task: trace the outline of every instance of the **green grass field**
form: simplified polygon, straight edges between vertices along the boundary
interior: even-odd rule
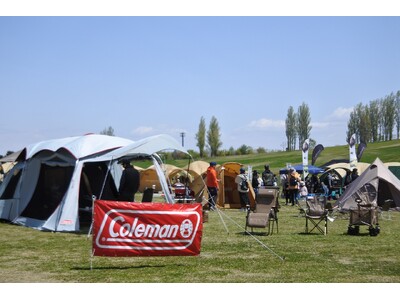
[[[298,207],[282,206],[279,213],[279,232],[269,236],[257,235],[252,236],[244,234],[245,213],[229,209],[209,213],[209,221],[204,223],[201,254],[195,257],[132,257],[126,258],[90,257],[91,247],[91,240],[87,238],[87,228],[83,228],[80,234],[44,232],[0,222],[0,282],[48,282],[99,283],[295,283],[370,283],[376,282],[387,283],[400,283],[400,261],[398,257],[398,250],[400,234],[400,216],[398,212],[391,212],[391,220],[380,220],[381,233],[374,237],[369,236],[367,227],[362,226],[358,236],[347,235],[348,218],[340,216],[333,222],[328,222],[328,234],[305,234],[305,217],[299,217]],[[226,225],[228,231],[224,228],[223,221]]]
[[[91,257],[91,240],[87,238],[87,226],[79,233],[63,233],[43,232],[2,222],[0,224],[0,283],[7,283],[193,283],[400,283],[400,260],[398,254],[400,231],[400,212],[391,212],[391,220],[380,219],[381,234],[374,237],[369,236],[367,228],[361,227],[360,236],[351,236],[347,234],[348,218],[342,214],[333,222],[328,222],[328,235],[314,234],[305,234],[305,218],[299,216],[298,207],[284,206],[284,200],[280,199],[282,206],[279,213],[279,232],[269,236],[261,235],[252,236],[244,234],[245,214],[235,209],[224,209],[219,212],[210,212],[208,222],[204,223],[201,254],[195,257],[131,257],[127,258]],[[235,161],[261,167],[267,162],[276,170],[285,166],[286,162],[297,163],[301,160],[300,152],[289,153],[277,152],[268,154],[240,157],[216,158],[216,162]],[[378,156],[383,161],[399,161],[399,141],[369,145],[362,161],[371,162]],[[348,147],[339,146],[325,149],[318,160],[318,165],[335,158],[348,157]],[[188,163],[183,161],[176,161],[176,165]]]

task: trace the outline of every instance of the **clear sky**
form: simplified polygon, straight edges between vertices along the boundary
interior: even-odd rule
[[[372,17],[240,16],[197,16],[67,17],[28,17],[1,16],[0,21],[0,101],[1,107],[0,130],[0,154],[4,155],[8,150],[16,151],[29,144],[44,140],[99,132],[109,126],[113,127],[115,135],[134,140],[161,133],[169,134],[181,141],[180,133],[185,132],[185,148],[197,150],[195,137],[201,117],[205,117],[207,128],[212,116],[217,118],[221,131],[222,149],[239,148],[243,143],[254,148],[283,149],[286,143],[285,121],[289,105],[296,110],[304,102],[309,106],[311,114],[311,137],[325,146],[345,145],[348,116],[355,105],[361,102],[365,104],[400,90],[400,17]]]

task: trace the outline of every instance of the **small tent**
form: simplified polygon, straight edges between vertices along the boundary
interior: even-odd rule
[[[162,190],[157,171],[154,165],[153,165],[145,169],[141,170],[140,171],[140,184],[139,191],[142,192],[147,188],[149,188],[155,185],[155,191],[157,192]],[[174,176],[181,171],[183,170],[175,166],[168,164],[163,164],[162,166],[165,174],[166,178],[170,180],[172,175],[173,176]]]
[[[196,161],[192,162],[183,168],[185,170],[191,175],[192,179],[189,185],[190,190],[194,193],[196,199],[200,202],[202,197],[200,196],[208,196],[208,193],[206,185],[206,174],[207,170],[210,165],[208,162],[202,161]]]
[[[220,191],[218,195],[218,199],[217,204],[222,207],[231,208],[241,208],[240,200],[237,188],[237,184],[235,183],[235,179],[238,174],[240,174],[240,170],[243,166],[242,164],[234,162],[229,162],[224,164],[216,170],[219,171],[221,179],[220,184]],[[249,186],[249,194],[250,206],[253,207],[255,206],[255,193],[250,183]]]
[[[383,206],[385,200],[393,199],[393,205],[400,208],[400,181],[382,162],[379,158],[376,158],[374,162],[354,181],[352,182],[341,196],[336,203],[341,210],[347,210],[357,208],[356,200],[360,199],[366,202],[374,205]]]

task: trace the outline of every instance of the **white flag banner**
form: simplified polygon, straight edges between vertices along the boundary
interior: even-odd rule
[[[308,174],[308,157],[309,143],[309,139],[306,139],[303,144],[302,149],[302,153],[303,171],[303,180],[304,178],[304,181]]]
[[[350,156],[349,154],[350,169],[352,170],[355,168],[358,161],[357,159],[356,146],[355,148],[356,140],[356,136],[357,135],[353,134],[350,139],[349,142],[349,148]]]

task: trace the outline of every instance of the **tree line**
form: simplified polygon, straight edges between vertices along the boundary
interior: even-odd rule
[[[350,115],[347,127],[348,128],[346,133],[347,141],[349,141],[352,135],[355,134],[357,143],[370,143],[382,141],[389,141],[393,139],[394,132],[399,140],[400,126],[400,90],[396,93],[392,93],[382,98],[373,100],[364,105],[360,103],[356,105]]]
[[[346,136],[348,142],[354,133],[355,134],[357,143],[367,143],[392,140],[395,132],[398,140],[400,137],[400,91],[396,92],[379,99],[373,100],[368,104],[364,105],[360,103],[356,105],[350,115],[347,127]],[[227,150],[220,150],[222,143],[220,139],[220,130],[217,119],[213,115],[207,132],[206,128],[205,117],[201,117],[198,131],[196,135],[197,145],[200,157],[211,156],[222,156],[261,153],[266,153],[265,148],[260,147],[254,150],[251,146],[243,145],[236,149],[232,147]],[[296,110],[291,105],[288,109],[285,123],[286,145],[286,151],[293,151],[300,148],[306,139],[309,139],[309,145],[311,149],[316,145],[316,141],[311,138],[311,129],[312,131],[310,110],[307,104],[303,102]]]

